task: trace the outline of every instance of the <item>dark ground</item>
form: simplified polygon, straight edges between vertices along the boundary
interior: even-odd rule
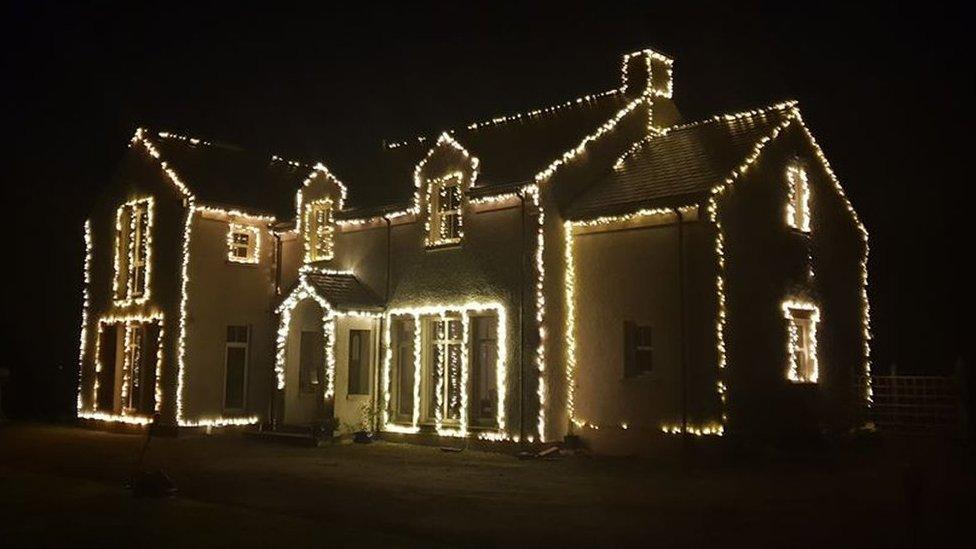
[[[800,453],[754,451],[730,460],[701,459],[690,472],[669,459],[565,457],[555,461],[520,461],[511,456],[471,451],[444,453],[436,448],[385,443],[296,448],[249,440],[237,434],[153,439],[146,465],[165,468],[181,490],[178,497],[162,500],[132,498],[123,486],[143,437],[60,426],[9,423],[0,425],[0,546],[42,546],[106,547],[123,546],[376,546],[547,545],[765,547],[908,547],[916,524],[920,548],[947,545],[976,517],[976,479],[965,469],[959,450],[931,439],[884,441]],[[906,495],[906,478],[919,478],[921,504],[913,518]]]

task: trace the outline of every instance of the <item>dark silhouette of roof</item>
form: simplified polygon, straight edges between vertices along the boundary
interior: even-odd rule
[[[728,177],[734,169],[742,163],[760,139],[769,134],[788,117],[793,104],[786,104],[763,113],[735,118],[718,117],[708,121],[676,127],[663,135],[650,137],[635,151],[629,154],[620,165],[575,198],[565,212],[567,217],[574,220],[629,213],[638,209],[680,204],[685,199],[699,198]]]
[[[535,175],[610,119],[632,99],[618,92],[594,97],[555,109],[534,114],[510,117],[503,121],[477,126],[470,124],[446,132],[473,156],[479,158],[479,174],[472,193],[487,194],[533,180]],[[365,217],[403,209],[412,203],[414,192],[413,169],[435,145],[440,133],[408,140],[397,146],[386,145],[373,151],[327,161],[328,168],[350,188],[346,206],[351,210],[336,217]]]
[[[384,306],[383,301],[358,280],[356,276],[350,273],[339,273],[309,272],[304,275],[307,281],[316,291],[324,299],[333,307],[343,309],[378,309]]]
[[[178,175],[200,202],[207,205],[241,209],[249,213],[273,214],[279,219],[291,219],[294,215],[295,193],[312,170],[312,166],[296,166],[280,160],[273,160],[271,154],[263,155],[248,151],[232,145],[206,142],[147,131],[147,136],[159,151],[163,160],[176,171]]]

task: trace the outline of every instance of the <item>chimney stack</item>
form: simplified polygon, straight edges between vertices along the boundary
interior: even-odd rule
[[[629,97],[636,98],[640,96],[671,98],[673,89],[672,74],[673,60],[648,48],[623,55],[622,81],[622,92]]]

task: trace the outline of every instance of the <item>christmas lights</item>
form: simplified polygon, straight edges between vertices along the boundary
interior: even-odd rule
[[[469,435],[467,406],[468,398],[468,333],[471,314],[491,312],[496,315],[498,323],[498,348],[495,365],[498,394],[496,413],[497,431],[491,436],[500,440],[508,438],[506,433],[505,398],[507,378],[507,332],[508,328],[507,311],[503,304],[496,302],[468,302],[456,305],[428,305],[393,309],[387,312],[383,339],[385,347],[382,380],[384,409],[382,413],[384,431],[401,433],[415,433],[419,431],[420,411],[420,387],[422,383],[423,361],[421,329],[421,321],[430,317],[442,322],[457,321],[461,323],[461,351],[459,355],[460,381],[453,396],[460,399],[457,427],[446,427],[441,409],[445,403],[441,399],[446,378],[444,364],[436,358],[433,365],[435,376],[435,429],[439,436],[464,437]],[[392,342],[390,326],[394,317],[411,317],[414,325],[413,357],[414,361],[413,406],[411,426],[398,425],[390,421],[390,408],[392,401]],[[443,337],[449,337],[447,325]]]
[[[154,198],[150,196],[128,201],[119,206],[116,211],[113,292],[113,303],[117,306],[141,305],[149,300],[151,291],[152,251],[152,238],[154,219]],[[128,236],[123,238],[122,218],[127,212],[129,220]],[[121,272],[121,257],[126,254],[126,273]],[[125,279],[125,292],[123,296],[119,283]],[[139,268],[143,269],[140,276]]]
[[[793,382],[817,382],[819,373],[817,351],[817,328],[820,312],[818,307],[813,302],[794,300],[786,300],[780,305],[787,321],[788,334],[787,341],[787,378]],[[809,363],[807,371],[801,371],[796,355],[801,348],[801,344],[805,349],[806,359]],[[800,324],[798,323],[803,320],[809,320],[808,341],[801,342],[802,337]],[[806,319],[799,318],[798,311],[803,311],[808,315]]]
[[[642,95],[654,97],[658,97],[671,98],[673,94],[673,60],[659,53],[649,49],[643,49],[623,55],[623,58],[621,71],[622,75],[622,85],[620,89],[622,93],[628,93],[628,64],[631,58],[637,56],[643,56],[646,62],[647,78],[647,88],[642,91]],[[666,79],[667,83],[665,89],[656,89],[653,85],[653,66],[652,61],[661,61],[665,65],[667,72]]]
[[[429,247],[456,244],[460,243],[463,237],[463,204],[462,197],[465,191],[462,187],[463,175],[459,172],[453,172],[444,176],[426,180],[426,198],[425,203],[427,211],[425,222],[425,245]],[[437,196],[435,201],[432,196]],[[436,187],[436,195],[433,194]]]
[[[317,163],[303,182],[301,187],[296,194],[296,232],[301,232],[303,213],[302,209],[303,199],[303,190],[309,186],[320,174],[324,176],[335,183],[339,189],[340,193],[338,199],[337,204],[334,204],[337,210],[343,210],[348,192],[345,184],[329,171],[327,167],[321,163]]]
[[[788,198],[786,204],[786,221],[789,226],[804,232],[810,232],[810,215],[809,206],[810,190],[806,172],[801,166],[791,166],[787,168]]]
[[[334,256],[334,241],[335,227],[333,223],[333,201],[327,197],[307,202],[304,207],[304,224],[306,228],[303,234],[304,262],[308,263],[318,261],[331,260]]]
[[[601,217],[578,221],[564,221],[563,226],[564,231],[565,295],[565,314],[567,413],[571,425],[582,428],[600,429],[601,426],[579,417],[575,409],[576,369],[576,323],[575,319],[576,301],[574,250],[573,232],[575,228],[587,228],[612,224],[626,223],[650,217],[674,216],[676,208],[686,218],[690,218],[698,210],[699,204],[693,204],[672,208],[642,209],[628,214]],[[629,423],[623,422],[618,425],[625,430],[630,427]]]
[[[327,383],[325,399],[331,398],[334,389],[333,385],[335,361],[334,354],[331,350],[334,333],[334,321],[331,314],[332,310],[328,302],[317,293],[302,273],[299,277],[298,285],[278,307],[275,312],[280,315],[279,327],[277,333],[275,370],[278,390],[285,390],[286,347],[290,324],[292,311],[300,302],[306,299],[312,299],[319,305],[322,310],[323,337],[326,337]]]
[[[182,425],[185,421],[183,413],[183,395],[185,371],[186,367],[185,360],[186,348],[188,303],[189,297],[188,292],[189,274],[188,270],[193,220],[195,209],[194,198],[189,198],[184,226],[181,271],[181,290],[179,328],[179,333],[177,347],[177,360],[178,368],[177,381],[176,412],[177,424]]]
[[[249,264],[255,264],[259,262],[260,258],[260,230],[256,227],[230,222],[228,226],[227,238],[228,254],[227,258],[230,262]]]
[[[79,365],[76,412],[81,414],[83,405],[82,398],[82,391],[84,360],[87,348],[87,336],[89,315],[90,301],[91,267],[93,248],[93,244],[91,226],[91,219],[85,220],[84,229],[85,255],[83,275],[83,306],[81,318],[81,322],[79,352]]]
[[[162,337],[163,319],[163,313],[153,311],[147,314],[105,315],[98,319],[97,333],[94,351],[95,361],[95,372],[92,390],[92,409],[77,416],[88,419],[103,419],[128,423],[145,424],[137,420],[130,421],[125,418],[132,418],[145,419],[147,424],[151,417],[134,414],[129,414],[124,402],[127,395],[127,384],[131,360],[133,342],[129,328],[132,323],[144,324],[149,323],[157,323],[160,328],[160,336],[157,340],[156,359],[156,375],[154,393],[157,398],[156,405],[158,409],[161,392],[161,382],[160,375],[163,358],[163,341]],[[121,414],[114,414],[97,412],[98,392],[100,387],[99,375],[104,368],[101,355],[101,342],[105,325],[120,324],[125,328],[123,348],[123,378],[120,390],[120,397],[122,401]],[[116,344],[113,340],[112,345]]]
[[[861,277],[862,327],[864,362],[863,367],[865,379],[864,398],[868,406],[873,405],[873,392],[871,381],[870,342],[872,338],[870,327],[870,306],[868,294],[868,261],[870,249],[868,232],[846,195],[835,173],[821,148],[803,121],[802,117],[798,110],[794,109],[796,118],[800,128],[803,132],[828,176],[836,191],[843,201],[847,210],[855,223],[864,243],[864,254],[860,264]]]

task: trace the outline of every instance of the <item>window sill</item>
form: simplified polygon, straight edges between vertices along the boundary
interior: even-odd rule
[[[252,261],[236,261],[228,259],[225,259],[225,263],[229,265],[244,267],[256,267],[260,265],[259,261],[250,262]]]
[[[459,241],[457,242],[450,242],[439,244],[427,245],[426,248],[427,251],[439,251],[444,250],[457,249],[461,248],[462,243]]]

